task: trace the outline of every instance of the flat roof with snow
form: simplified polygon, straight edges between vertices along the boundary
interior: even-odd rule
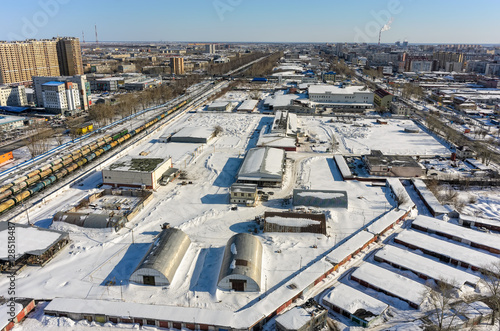
[[[339,94],[339,95],[359,93],[372,94],[372,92],[368,89],[363,86],[350,86],[342,87],[331,85],[310,85],[308,89],[309,94]]]
[[[478,231],[467,228],[430,217],[420,215],[412,222],[412,227],[418,227],[426,229],[429,232],[441,233],[458,239],[454,239],[469,244],[474,243],[482,246],[486,246],[500,251],[500,237],[496,235]]]
[[[256,107],[258,103],[258,100],[254,100],[250,99],[251,100],[246,100],[239,106],[237,110],[240,111],[253,111]]]
[[[439,202],[432,192],[428,189],[425,183],[420,179],[412,179],[412,182],[418,192],[423,198],[428,206],[432,209],[433,215],[437,216],[439,215],[446,214],[450,211],[439,203]]]
[[[392,263],[403,268],[431,278],[435,280],[442,280],[452,285],[456,283],[459,287],[465,284],[468,284],[474,286],[479,282],[480,278],[451,266],[436,261],[400,248],[394,246],[386,245],[383,249],[378,251],[375,255],[376,258]]]
[[[33,226],[15,224],[16,246],[15,255],[17,259],[25,254],[36,255],[41,255],[56,243],[62,239],[68,237],[67,233],[59,231],[40,228]],[[8,238],[9,234],[7,222],[0,222],[0,242],[5,243],[4,245],[0,245],[0,260],[8,260],[9,258],[7,247]]]
[[[374,238],[373,234],[366,231],[360,231],[333,250],[333,251],[326,256],[327,261],[333,264],[337,264],[341,262],[351,255],[356,251],[361,248],[369,242]]]
[[[293,194],[293,202],[295,206],[306,206],[338,208],[348,208],[348,200],[346,191],[320,190],[310,190],[294,189]]]
[[[383,302],[352,287],[342,283],[331,290],[323,297],[323,301],[329,304],[337,307],[345,311],[366,321],[369,321],[374,318],[383,313],[389,306]],[[368,313],[367,312],[371,313],[371,317]]]
[[[363,263],[360,267],[353,272],[351,276],[367,283],[390,294],[395,296],[416,306],[419,306],[423,300],[427,287],[417,282],[378,266],[370,263]]]
[[[207,140],[211,138],[214,133],[214,128],[206,127],[184,127],[172,136],[172,142],[175,142],[175,140],[182,139],[203,139]]]
[[[482,268],[487,265],[491,265],[495,263],[500,263],[500,259],[497,257],[477,250],[460,245],[452,243],[443,238],[444,239],[439,239],[432,236],[415,231],[409,230],[399,233],[395,240],[397,240],[412,246],[431,252],[448,257],[457,261],[461,261],[478,268]]]

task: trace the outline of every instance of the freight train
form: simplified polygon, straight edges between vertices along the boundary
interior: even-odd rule
[[[191,100],[186,100],[169,109],[168,111],[156,116],[146,123],[131,131],[123,130],[113,135],[102,137],[90,143],[39,168],[27,174],[20,177],[8,184],[0,187],[0,214],[25,200],[29,197],[98,157],[108,151],[128,140],[144,130],[158,122],[187,104]]]

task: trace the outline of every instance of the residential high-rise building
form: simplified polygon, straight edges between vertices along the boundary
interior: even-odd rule
[[[205,53],[207,53],[211,54],[215,53],[215,45],[213,44],[209,44],[205,45]]]
[[[172,57],[170,60],[170,65],[172,69],[172,73],[177,75],[181,75],[184,74],[184,59],[181,57]]]
[[[0,84],[7,84],[31,81],[32,76],[59,76],[60,72],[56,46],[57,42],[54,40],[25,40],[27,41],[7,42],[0,42]]]
[[[65,76],[84,75],[81,53],[80,42],[78,38],[68,37],[54,39],[57,41],[57,52],[60,70],[60,74]]]

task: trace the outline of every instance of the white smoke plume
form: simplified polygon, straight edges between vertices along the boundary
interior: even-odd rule
[[[390,30],[391,26],[392,22],[393,24],[394,19],[392,16],[389,21],[382,27],[381,32],[387,31]]]

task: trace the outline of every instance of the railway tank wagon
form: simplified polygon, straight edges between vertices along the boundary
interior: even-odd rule
[[[58,158],[27,174],[22,176],[7,184],[0,187],[0,214],[1,214],[57,181],[78,169],[96,158],[140,133],[142,131],[160,121],[185,106],[192,99],[188,99],[169,109],[165,112],[152,118],[151,120],[129,132],[127,129],[121,131],[115,134],[99,138],[70,153]]]

